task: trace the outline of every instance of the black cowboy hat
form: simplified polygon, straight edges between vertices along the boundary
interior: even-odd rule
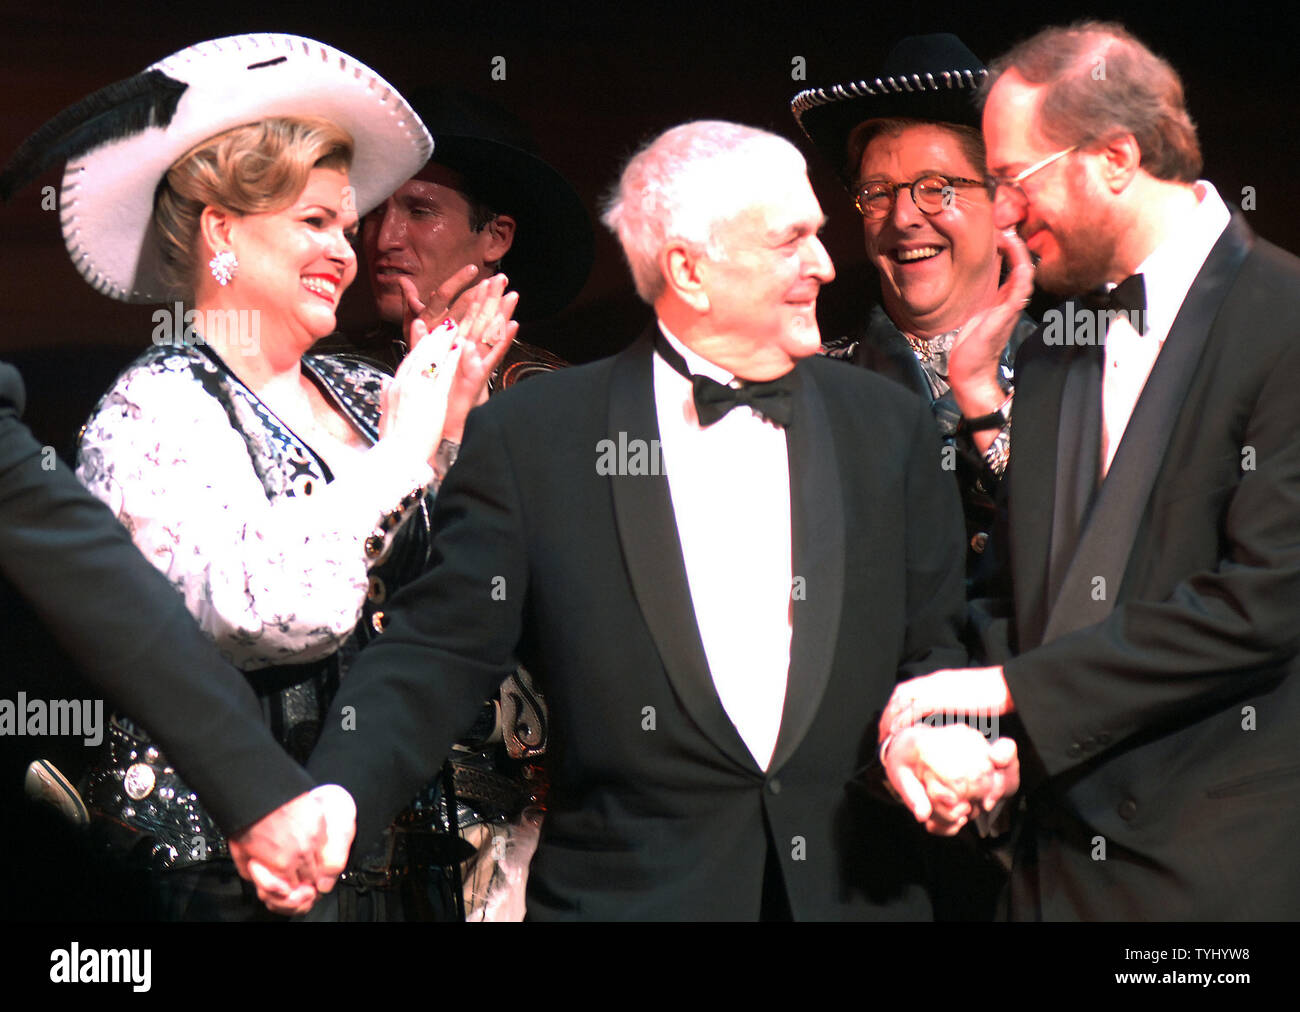
[[[952,33],[939,33],[902,38],[890,51],[877,76],[869,79],[802,91],[791,100],[791,111],[802,130],[839,174],[845,185],[851,187],[858,167],[846,165],[847,143],[850,133],[862,121],[880,118],[906,118],[979,127],[980,120],[973,96],[988,73],[983,63]]]
[[[436,140],[432,162],[462,174],[469,194],[495,211],[515,217],[518,229],[501,267],[521,296],[516,318],[525,321],[552,316],[570,303],[585,284],[594,259],[594,237],[590,218],[577,192],[558,171],[538,156],[533,138],[525,126],[498,105],[471,93],[449,88],[424,88],[407,92],[411,104]]]

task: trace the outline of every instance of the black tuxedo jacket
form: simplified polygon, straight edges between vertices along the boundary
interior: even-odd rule
[[[1057,919],[1244,919],[1300,917],[1300,657],[1300,261],[1253,236],[1235,219],[1213,249],[1184,301],[1081,531],[1062,530],[1063,511],[1079,474],[1095,474],[1096,442],[1082,431],[1082,396],[1100,397],[1089,347],[1047,346],[1037,335],[1025,342],[1019,357],[1007,512],[1015,613],[1010,627],[992,625],[994,657],[1018,654],[1005,663],[1006,679],[1028,738],[1026,769],[1029,810],[1013,879],[1011,915]]]
[[[66,464],[47,455],[20,420],[25,396],[17,370],[0,363],[0,698],[16,702],[19,690],[31,699],[107,697],[103,721],[118,704],[153,732],[221,825],[234,833],[314,785],[304,770],[290,759],[263,725],[256,697],[241,674],[221,659],[215,647],[200,632],[175,590],[143,557],[112,513],[81,487]],[[0,796],[8,806],[19,796],[25,764],[57,747],[49,738],[6,737]],[[52,677],[46,654],[39,659],[24,646],[37,622],[74,661],[90,685]]]
[[[529,881],[529,917],[609,919],[757,918],[770,838],[795,918],[928,918],[926,836],[902,807],[881,805],[845,787],[875,752],[876,718],[898,678],[961,661],[962,553],[959,507],[951,479],[942,472],[931,417],[922,402],[889,381],[818,358],[799,364],[794,423],[789,430],[794,588],[791,661],[783,721],[769,771],[759,770],[717,698],[693,613],[667,482],[663,475],[597,473],[602,440],[647,449],[658,433],[652,385],[652,342],[649,334],[617,357],[543,376],[504,392],[470,415],[463,450],[436,499],[434,566],[392,601],[387,632],[364,652],[339,691],[337,723],[328,726],[308,766],[319,780],[344,784],[359,802],[359,839],[372,837],[440,764],[459,731],[518,658],[536,676],[552,707],[551,794]]]

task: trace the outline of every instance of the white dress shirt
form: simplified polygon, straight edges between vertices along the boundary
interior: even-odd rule
[[[786,431],[741,405],[707,428],[701,428],[694,408],[692,384],[656,354],[653,360],[653,381],[663,464],[667,477],[695,616],[718,698],[760,768],[769,766],[780,728],[790,662],[792,562],[790,496]],[[735,377],[691,351],[659,324],[670,344],[682,354],[690,371],[729,385]]]
[[[1147,332],[1140,335],[1123,313],[1115,316],[1105,336],[1102,390],[1103,424],[1101,455],[1101,476],[1105,478],[1139,397],[1191,285],[1212,248],[1230,221],[1230,213],[1214,187],[1204,179],[1195,184],[1199,201],[1194,211],[1154,250],[1135,272],[1144,275]]]

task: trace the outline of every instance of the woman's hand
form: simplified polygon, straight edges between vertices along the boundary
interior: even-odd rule
[[[518,301],[518,293],[504,291],[509,279],[500,273],[478,284],[462,297],[462,321],[459,326],[448,316],[430,330],[423,313],[410,319],[410,349],[384,393],[380,429],[381,439],[396,439],[409,445],[432,464],[438,446],[443,439],[460,442],[467,413],[487,396],[486,381],[504,357],[519,327],[511,318]]]
[[[405,444],[411,454],[432,464],[442,433],[447,413],[449,396],[463,348],[454,322],[448,319],[429,332],[422,319],[416,318],[412,323],[412,332],[419,336],[416,344],[400,364],[394,377],[386,386],[381,401],[380,442]]]
[[[499,274],[482,282],[470,292],[460,328],[462,346],[461,355],[451,391],[442,438],[457,443],[461,441],[465,420],[470,410],[488,398],[487,382],[494,370],[500,365],[518,330],[519,324],[511,319],[518,302],[518,292],[505,292],[508,281],[505,275]]]

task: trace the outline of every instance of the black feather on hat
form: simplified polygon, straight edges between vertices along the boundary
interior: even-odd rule
[[[6,201],[56,162],[71,160],[105,144],[137,134],[151,126],[164,128],[169,125],[187,84],[174,80],[159,70],[150,70],[101,88],[58,114],[23,142],[0,173],[0,199]]]
[[[799,92],[791,101],[791,110],[800,127],[836,171],[846,187],[852,187],[858,166],[847,164],[847,141],[854,128],[863,121],[880,118],[906,118],[979,127],[980,119],[973,98],[988,73],[983,63],[952,33],[941,33],[906,37],[897,43],[886,58],[877,77]]]
[[[54,117],[23,143],[0,175],[0,187],[8,196],[58,161],[67,161],[59,196],[60,224],[72,264],[93,287],[112,298],[132,302],[166,302],[171,296],[161,274],[153,212],[156,189],[172,164],[195,145],[229,129],[275,117],[316,116],[330,120],[349,133],[354,141],[351,177],[358,213],[367,212],[427,161],[433,147],[429,135],[400,94],[366,65],[324,43],[294,35],[255,33],[200,42],[152,64],[141,73],[101,89]]]

